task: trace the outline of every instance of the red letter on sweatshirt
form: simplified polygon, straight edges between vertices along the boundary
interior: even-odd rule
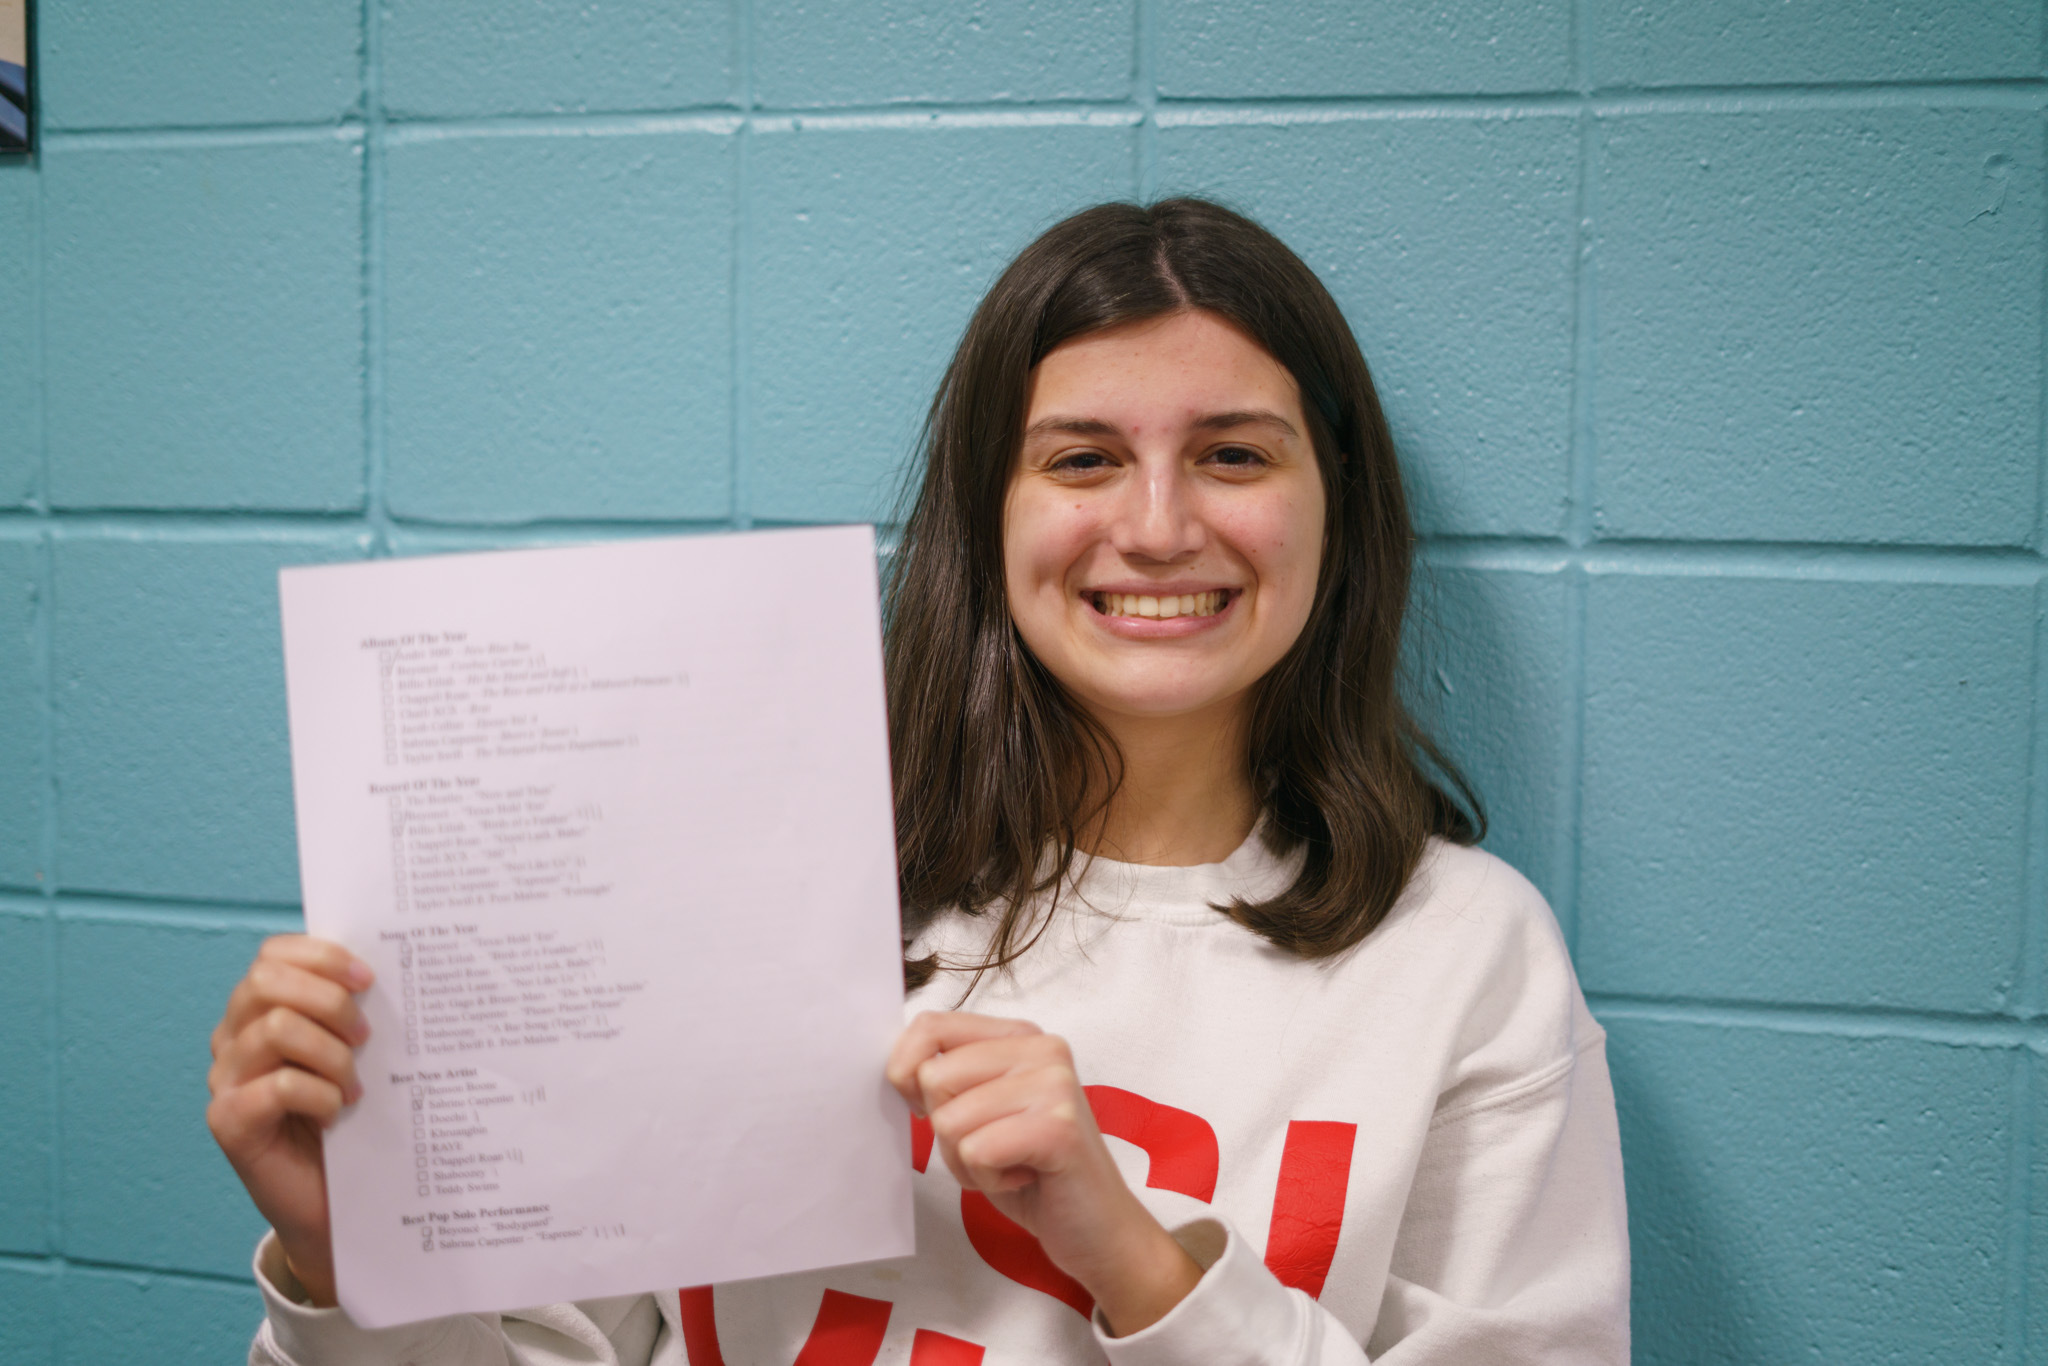
[[[1185,1194],[1206,1203],[1213,1200],[1219,1167],[1218,1145],[1212,1127],[1198,1115],[1149,1100],[1138,1094],[1102,1084],[1083,1087],[1101,1132],[1130,1142],[1144,1149],[1151,1160],[1146,1185]]]
[[[879,1353],[893,1307],[891,1303],[826,1289],[812,1331],[796,1358],[795,1366],[872,1366]]]
[[[1319,1298],[1340,1238],[1356,1131],[1356,1124],[1319,1121],[1296,1121],[1289,1123],[1264,1261],[1281,1282]]]
[[[713,1286],[706,1285],[680,1289],[679,1320],[687,1358],[691,1366],[725,1366],[716,1326]]]
[[[1196,1114],[1164,1105],[1120,1088],[1096,1085],[1083,1088],[1101,1131],[1141,1146],[1151,1159],[1147,1185],[1178,1192],[1208,1203],[1213,1198],[1219,1167],[1218,1145],[1212,1127]],[[981,1192],[962,1192],[961,1216],[971,1244],[990,1266],[1012,1280],[1062,1301],[1087,1318],[1095,1305],[1087,1290],[1051,1262],[1031,1233],[1005,1217]]]
[[[986,1349],[978,1345],[930,1330],[920,1329],[915,1332],[910,1355],[910,1366],[980,1366]]]
[[[935,1135],[928,1118],[913,1115],[911,1122],[911,1155],[913,1169],[920,1174],[926,1171],[934,1143]]]
[[[1066,1303],[1085,1318],[1091,1315],[1094,1305],[1091,1294],[1050,1260],[1035,1237],[999,1211],[981,1191],[967,1190],[961,1196],[961,1218],[970,1243],[989,1266],[1014,1281]]]
[[[811,1331],[796,1358],[795,1366],[871,1366],[879,1353],[893,1307],[890,1303],[826,1289]],[[686,1354],[691,1366],[725,1366],[717,1330],[713,1286],[700,1286],[680,1290],[679,1318]],[[942,1359],[937,1366],[951,1366]]]

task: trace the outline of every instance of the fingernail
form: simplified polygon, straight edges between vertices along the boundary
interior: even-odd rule
[[[366,989],[373,981],[374,975],[368,965],[357,959],[352,959],[345,974],[347,982],[352,990],[359,991]]]
[[[364,1089],[360,1083],[356,1082],[349,1085],[344,1092],[344,1104],[352,1105],[361,1099],[364,1093]]]
[[[367,1041],[370,1035],[370,1028],[366,1020],[359,1019],[352,1030],[354,1043],[359,1046]]]

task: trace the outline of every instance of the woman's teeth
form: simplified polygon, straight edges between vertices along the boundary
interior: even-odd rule
[[[1165,619],[1183,616],[1210,616],[1220,611],[1227,599],[1227,590],[1212,590],[1196,594],[1155,596],[1100,592],[1092,594],[1093,604],[1096,610],[1106,615]]]

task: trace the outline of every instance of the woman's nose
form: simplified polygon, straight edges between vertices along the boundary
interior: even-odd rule
[[[1140,477],[1126,487],[1111,542],[1119,552],[1132,558],[1169,562],[1187,559],[1201,550],[1205,532],[1200,518],[1198,502],[1185,471],[1175,467],[1142,470]]]

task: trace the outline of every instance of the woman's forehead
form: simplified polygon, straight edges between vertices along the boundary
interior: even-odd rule
[[[1132,422],[1225,427],[1232,415],[1260,415],[1295,435],[1301,431],[1299,385],[1283,365],[1236,326],[1210,312],[1187,310],[1084,334],[1055,347],[1033,368],[1025,422],[1027,432],[1060,430],[1083,434],[1108,428],[1127,429]]]

